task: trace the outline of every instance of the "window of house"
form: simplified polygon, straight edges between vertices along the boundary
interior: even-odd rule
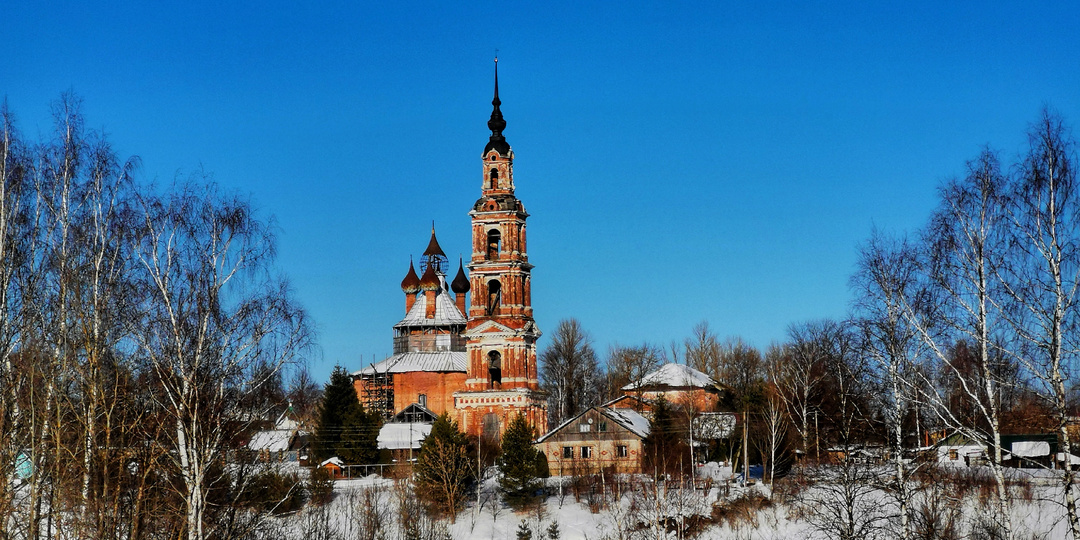
[[[958,451],[955,449],[949,449],[948,453],[949,455],[949,459],[952,460],[958,460]]]
[[[562,457],[565,459],[572,459],[573,457],[573,447],[563,447],[562,450]]]
[[[579,424],[579,432],[583,432],[582,433],[591,431],[591,425],[586,423],[583,423]]]
[[[602,420],[599,424],[598,431],[601,432],[606,432],[607,430],[607,422]]]
[[[620,458],[624,458],[628,456],[628,447],[625,445],[618,445],[616,448],[616,456]]]
[[[583,458],[590,458],[592,451],[591,453],[592,448],[587,446],[583,446],[580,451],[582,459]]]

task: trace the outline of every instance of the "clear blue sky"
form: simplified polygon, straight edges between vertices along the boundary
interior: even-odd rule
[[[294,2],[41,2],[7,2],[1,10],[0,89],[31,139],[50,131],[49,103],[69,88],[83,97],[89,126],[106,130],[121,155],[140,155],[146,179],[167,183],[179,172],[205,167],[222,186],[247,194],[279,224],[280,264],[317,327],[320,349],[312,360],[313,373],[323,381],[335,363],[354,370],[391,351],[391,326],[404,315],[400,285],[410,257],[423,251],[434,219],[443,249],[453,258],[469,249],[468,211],[479,194],[491,96],[492,57],[498,48],[506,138],[515,149],[517,192],[530,213],[529,239],[536,321],[549,335],[561,318],[578,317],[603,354],[609,345],[682,340],[704,319],[722,336],[740,335],[758,347],[783,339],[789,323],[844,314],[851,299],[848,283],[859,244],[875,226],[899,232],[920,227],[935,203],[935,188],[988,144],[1010,159],[1023,149],[1025,128],[1049,104],[1075,125],[1080,119],[1080,8],[1069,2],[926,2],[880,3],[636,2],[338,2],[309,6]]]

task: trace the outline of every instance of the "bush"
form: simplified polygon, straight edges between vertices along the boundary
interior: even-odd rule
[[[259,473],[252,477],[242,489],[238,502],[243,506],[262,512],[269,512],[275,514],[281,514],[290,513],[298,510],[305,504],[305,496],[304,487],[297,474],[287,474],[274,470],[268,470]]]
[[[323,505],[329,502],[333,496],[333,481],[329,472],[325,467],[315,467],[310,471],[309,490],[311,503],[317,506]]]

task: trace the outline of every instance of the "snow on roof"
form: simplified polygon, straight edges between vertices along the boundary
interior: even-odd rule
[[[406,315],[394,328],[416,326],[433,326],[464,325],[468,323],[467,319],[458,309],[456,305],[444,288],[445,284],[444,278],[440,275],[440,287],[435,297],[435,313],[433,318],[426,318],[427,296],[422,293],[418,294],[413,305]]]
[[[1069,466],[1080,465],[1080,457],[1077,456],[1070,453],[1068,454]],[[1065,453],[1060,452],[1055,455],[1059,463],[1065,461]]]
[[[288,416],[292,410],[291,402],[289,406],[278,418],[275,425],[275,429],[280,430],[294,430],[299,427],[299,423]]]
[[[1048,442],[1044,441],[1013,441],[1011,450],[1014,455],[1018,457],[1036,457],[1049,456],[1050,452],[1050,446]]]
[[[635,434],[643,438],[649,435],[651,428],[650,421],[633,409],[617,408],[602,409],[604,413]]]
[[[432,424],[424,423],[388,423],[383,425],[377,438],[378,442],[378,448],[392,450],[414,448],[419,448],[422,442],[430,433],[432,428]]]
[[[328,464],[332,464],[340,468],[344,466],[344,462],[340,458],[335,456],[321,462],[319,466],[322,467],[326,466]]]
[[[558,432],[574,421],[580,418],[590,411],[596,409],[633,433],[644,438],[650,433],[650,421],[632,409],[618,408],[592,407],[566,420],[556,427],[537,439],[535,443],[541,443],[554,434]]]
[[[352,373],[353,376],[370,375],[377,373],[432,372],[467,372],[466,363],[467,353],[463,351],[441,351],[439,352],[412,352],[396,354],[384,360]]]
[[[248,448],[253,451],[283,452],[288,450],[290,440],[292,434],[292,430],[285,430],[278,429],[274,430],[262,431],[254,434],[248,444]]]
[[[688,366],[673,363],[669,363],[646,375],[641,379],[640,384],[632,382],[621,388],[625,390],[630,390],[647,387],[658,386],[681,387],[705,387],[717,385],[716,381],[704,373]]]

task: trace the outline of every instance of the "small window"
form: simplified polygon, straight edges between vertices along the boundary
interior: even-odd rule
[[[573,447],[563,447],[562,450],[562,457],[565,459],[572,459],[573,457]]]
[[[583,424],[579,424],[579,432],[585,433],[586,432],[591,432],[591,425],[586,423],[581,423]]]
[[[599,424],[598,431],[601,432],[606,432],[607,430],[607,422],[602,420]]]
[[[949,459],[952,460],[958,460],[958,451],[955,449],[949,449],[948,453],[949,455]]]
[[[628,447],[625,445],[618,445],[616,448],[616,453],[617,457],[624,458],[628,456]]]
[[[592,451],[591,453],[592,448],[587,446],[583,446],[582,448],[581,446],[581,457],[584,458],[590,458],[591,456]]]
[[[496,161],[496,156],[497,155],[493,154],[490,156],[490,160],[492,161]]]

